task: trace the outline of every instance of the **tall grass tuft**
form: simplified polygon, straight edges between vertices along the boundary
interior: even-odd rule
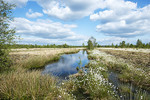
[[[60,56],[58,55],[54,55],[52,56],[43,56],[31,57],[21,62],[20,61],[20,65],[24,68],[31,69],[39,69],[43,68],[46,64],[54,62],[59,60]]]
[[[36,99],[40,100],[43,99],[49,99],[51,100],[56,99],[60,100],[67,99],[71,99],[71,96],[63,91],[63,89],[58,88],[56,85],[57,82],[56,79],[50,76],[46,75],[41,75],[41,72],[39,71],[28,71],[24,69],[20,68],[19,67],[16,71],[12,71],[8,74],[1,74],[0,77],[0,95],[1,99],[7,99],[22,100],[29,99],[27,100]]]

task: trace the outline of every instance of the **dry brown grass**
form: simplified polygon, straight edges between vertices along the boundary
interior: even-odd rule
[[[72,96],[70,94],[66,93],[64,89],[58,86],[57,85],[58,82],[57,79],[51,76],[47,75],[42,75],[40,70],[28,70],[31,69],[37,69],[43,67],[47,63],[50,61],[53,61],[58,60],[60,55],[64,53],[74,53],[79,51],[79,49],[73,48],[58,49],[54,49],[40,48],[41,49],[35,48],[37,49],[14,49],[10,54],[11,57],[13,61],[13,64],[10,69],[14,69],[12,70],[1,73],[0,74],[0,99],[5,100],[50,100],[71,100],[72,98]]]
[[[73,53],[77,52],[82,48],[34,48],[30,49],[13,49],[11,53],[10,54],[11,57],[13,62],[13,65],[21,67],[21,66],[25,68],[32,69],[41,68],[47,64],[47,63],[51,62],[56,61],[58,60],[60,55],[66,53]]]
[[[150,53],[146,52],[148,53],[144,52],[140,52],[128,51],[121,50],[123,51],[119,50],[105,49],[100,49],[100,50],[112,55],[116,56],[117,57],[123,58],[124,59],[128,62],[132,63],[137,67],[149,68],[150,66]]]
[[[21,55],[32,55],[35,56],[33,55],[37,56],[41,55],[39,56],[44,55],[54,55],[62,53],[72,52],[83,48],[33,48],[31,49],[12,49],[12,52],[9,54],[14,55],[14,54]]]
[[[118,75],[119,80],[123,81],[124,82],[130,82],[137,86],[141,88],[143,88],[147,90],[150,90],[150,72],[149,67],[141,67],[140,65],[137,69],[137,65],[136,67],[134,63],[133,65],[132,63],[128,61],[128,59],[126,60],[122,58],[118,55],[118,57],[113,56],[115,55],[109,54],[105,51],[104,53],[101,49],[100,51],[98,50],[94,50],[90,53],[90,57],[93,56],[95,57],[91,57],[99,61],[106,66],[107,66],[108,70],[109,69],[114,71],[119,74]],[[124,51],[122,51],[120,55],[124,53],[122,52],[126,52]],[[117,51],[116,53],[120,52],[121,51]],[[150,60],[146,61],[149,62],[149,61]],[[136,53],[135,51],[134,53]],[[129,57],[128,55],[127,57]]]
[[[138,48],[105,48],[101,47],[103,48],[99,48],[97,49],[106,50],[113,50],[126,51],[137,52],[150,53],[150,49],[146,49]]]
[[[52,100],[65,100],[70,98],[71,100],[71,96],[69,94],[65,93],[65,91],[60,88],[59,88],[56,86],[57,80],[54,78],[48,75],[41,75],[41,71],[28,71],[24,69],[20,68],[16,69],[18,70],[12,71],[10,73],[0,74],[0,99],[9,100],[41,100],[45,99]]]

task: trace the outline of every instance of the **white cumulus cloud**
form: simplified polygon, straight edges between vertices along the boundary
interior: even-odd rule
[[[25,4],[29,1],[27,0],[5,0],[3,1],[7,2],[11,4],[15,4],[17,7],[21,7],[25,5],[27,5]]]
[[[61,1],[57,0],[48,0],[43,2],[43,0],[36,0],[41,7],[43,7],[43,11],[44,13],[50,15],[48,16],[53,16],[60,19],[65,20],[74,20],[82,18],[86,16],[88,16],[93,13],[96,9],[100,8],[104,8],[104,3],[103,5],[104,1],[103,3],[104,0],[87,0],[89,1],[82,0],[65,0]]]
[[[23,38],[25,39],[21,41],[23,41],[28,42],[26,41],[30,40],[29,42],[33,43],[35,41],[45,40],[42,42],[45,43],[52,41],[50,40],[54,41],[52,42],[51,42],[52,44],[55,40],[56,42],[57,43],[63,43],[61,44],[65,43],[77,45],[76,44],[80,42],[84,43],[83,42],[88,38],[85,36],[83,36],[79,34],[74,33],[72,30],[72,28],[76,28],[77,26],[78,25],[70,24],[71,25],[67,24],[63,24],[59,22],[54,22],[48,19],[42,20],[44,19],[38,19],[35,21],[31,21],[27,19],[23,18],[16,18],[15,17],[14,22],[11,23],[11,27],[16,27],[16,31],[17,35],[20,35],[22,39]],[[45,41],[48,40],[47,42]]]
[[[90,15],[90,19],[96,21],[97,19],[100,23],[96,28],[98,32],[103,33],[106,35],[110,36],[125,37],[134,37],[140,35],[149,34],[150,32],[150,5],[148,5],[142,8],[138,8],[137,5],[137,3],[129,2],[131,1],[117,0],[107,0],[105,1],[106,6],[106,10],[100,11],[97,13],[92,13],[94,14]]]
[[[28,9],[30,10],[26,13],[26,16],[29,18],[33,18],[42,17],[44,15],[41,13],[37,12],[33,12],[32,9]]]

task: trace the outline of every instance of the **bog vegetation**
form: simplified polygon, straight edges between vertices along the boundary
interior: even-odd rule
[[[60,45],[35,45],[28,45],[14,44],[14,36],[15,30],[9,28],[9,21],[12,20],[12,16],[11,16],[13,5],[8,4],[2,0],[0,0],[0,99],[5,100],[32,100],[30,99],[39,100],[47,99],[50,100],[74,100],[72,99],[81,100],[120,100],[150,100],[150,94],[146,91],[150,91],[150,52],[145,53],[141,52],[120,51],[99,49],[98,47],[128,48],[150,48],[150,43],[143,44],[141,40],[137,40],[137,42],[135,45],[127,43],[123,41],[118,45],[113,45],[101,46],[96,42],[96,38],[92,37],[88,40],[87,45],[83,44],[83,46],[70,46],[66,44]],[[87,71],[84,71],[85,67],[78,69],[78,74],[70,76],[68,80],[61,81],[57,78],[53,76],[40,74],[42,69],[47,63],[53,62],[59,60],[60,56],[65,53],[75,53],[82,49],[87,49],[88,53],[88,57],[91,61],[87,66],[86,64]],[[115,86],[111,80],[110,82],[110,71],[117,74],[117,79],[120,82],[118,86]],[[138,88],[133,93],[132,85]],[[130,86],[126,84],[131,84],[131,88]],[[84,47],[82,48],[76,48],[78,47]]]

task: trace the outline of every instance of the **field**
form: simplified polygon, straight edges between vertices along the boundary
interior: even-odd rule
[[[63,49],[63,48],[59,49],[51,48],[34,48],[32,49],[13,49],[10,54],[11,59],[13,60],[12,65],[9,71],[0,74],[0,95],[1,99],[17,99],[28,100],[32,99],[37,100],[45,99],[50,100],[70,100],[74,99],[79,100],[120,100],[150,100],[150,93],[149,95],[150,88],[150,49],[125,49],[103,48],[97,48],[93,50],[87,50],[90,61],[85,68],[89,71],[84,72],[83,68],[79,70],[77,74],[71,75],[69,79],[60,82],[58,78],[48,75],[42,75],[41,73],[42,69],[46,64],[54,62],[59,60],[61,54],[68,53],[66,54],[75,53],[84,48],[67,48]],[[113,75],[117,75],[114,78]]]

